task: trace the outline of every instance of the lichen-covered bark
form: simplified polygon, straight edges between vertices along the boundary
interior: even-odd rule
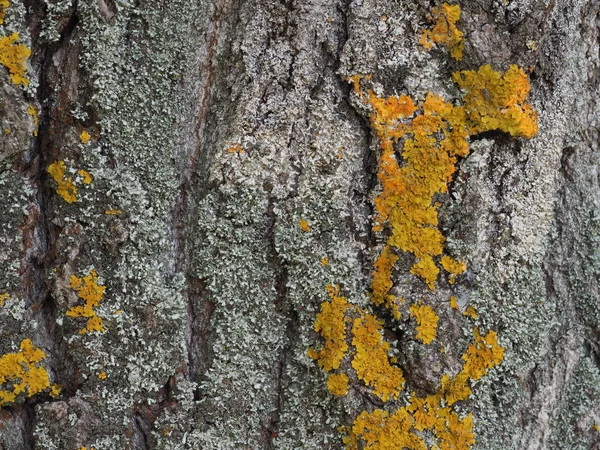
[[[590,449],[600,447],[600,299],[599,73],[599,3],[593,0],[463,0],[460,28],[465,34],[464,59],[455,62],[442,47],[427,52],[419,45],[420,31],[428,26],[429,0],[310,1],[232,0],[127,1],[123,0],[11,0],[0,35],[16,32],[31,51],[28,66],[29,87],[13,84],[5,67],[0,68],[0,294],[9,294],[0,304],[0,355],[15,352],[25,338],[44,351],[49,383],[60,387],[0,407],[0,449],[343,449],[339,426],[351,425],[359,412],[384,406],[358,382],[345,397],[333,397],[327,389],[326,376],[306,352],[319,341],[312,327],[330,284],[338,284],[351,303],[369,310],[372,267],[386,240],[372,231],[379,143],[369,123],[369,110],[345,77],[371,74],[376,95],[406,94],[421,102],[429,91],[455,102],[460,96],[451,73],[488,64],[503,72],[513,63],[525,68],[533,85],[529,100],[539,113],[539,132],[531,141],[494,131],[473,136],[447,193],[436,196],[446,249],[469,264],[454,286],[441,279],[434,293],[408,271],[415,259],[402,254],[393,275],[393,292],[416,300],[426,297],[439,316],[436,340],[446,353],[415,340],[414,319],[385,320],[384,337],[392,343],[409,390],[386,406],[404,405],[411,390],[425,396],[436,391],[441,375],[460,370],[462,355],[473,338],[473,325],[497,332],[505,360],[477,383],[461,411],[473,414],[475,449]],[[105,289],[94,309],[105,331],[80,332],[89,320],[66,312],[86,303],[75,287],[94,269]],[[76,202],[65,201],[47,167],[61,160],[76,191]],[[469,322],[448,308],[450,295],[477,310],[477,318]],[[28,110],[35,107],[39,124]]]

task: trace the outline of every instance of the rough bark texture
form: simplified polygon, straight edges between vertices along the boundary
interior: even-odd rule
[[[472,140],[448,193],[440,196],[440,225],[450,250],[470,265],[455,287],[442,280],[434,294],[407,271],[411,261],[400,261],[394,287],[413,299],[425,295],[441,316],[438,338],[446,353],[416,343],[408,315],[385,332],[394,337],[409,389],[429,392],[447,370],[455,368],[472,335],[472,327],[445,307],[451,294],[478,310],[477,326],[496,331],[506,351],[504,362],[478,383],[463,410],[474,414],[475,449],[592,449],[600,447],[600,176],[600,56],[600,3],[596,0],[463,0],[460,26],[466,35],[465,59],[457,63],[443,50],[424,51],[417,41],[433,2],[422,0],[245,0],[14,0],[7,11],[1,36],[17,31],[30,48],[28,89],[14,84],[0,66],[0,126],[12,133],[0,136],[0,292],[11,296],[0,308],[0,355],[15,351],[26,337],[47,354],[43,365],[62,392],[55,399],[45,392],[0,408],[0,449],[239,449],[342,449],[338,425],[350,425],[358,412],[373,407],[371,398],[358,387],[341,399],[329,395],[323,373],[305,353],[318,339],[312,328],[328,283],[340,284],[350,301],[366,306],[373,262],[381,247],[381,237],[371,231],[379,146],[369,126],[369,113],[344,77],[370,73],[381,94],[405,93],[421,100],[429,90],[451,99],[460,94],[451,81],[452,72],[491,64],[499,71],[514,63],[531,71],[531,102],[539,112],[539,134],[529,141],[491,132]],[[106,332],[78,334],[86,320],[64,315],[81,300],[69,285],[71,274],[82,278],[94,267],[107,291],[97,309]],[[59,196],[47,168],[62,159],[79,189],[77,202],[69,204]],[[38,134],[27,108],[32,103],[39,112]],[[74,173],[83,168],[94,178],[88,186]],[[88,145],[79,140],[84,129],[92,135]],[[299,220],[308,221],[311,232],[301,231]]]

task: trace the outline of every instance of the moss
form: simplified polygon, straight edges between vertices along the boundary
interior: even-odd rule
[[[26,339],[21,342],[19,352],[15,353],[8,353],[0,356],[0,385],[9,383],[13,386],[0,391],[0,407],[14,402],[19,394],[24,393],[29,397],[41,392],[50,387],[50,382],[48,374],[45,368],[40,365],[40,362],[45,359],[45,353],[40,349],[35,347],[30,339]]]
[[[19,40],[19,34],[15,32],[8,36],[0,37],[0,64],[4,65],[9,71],[11,79],[14,84],[20,84],[25,86],[29,86],[29,81],[26,77],[27,63],[26,63],[31,53],[30,49],[23,44],[19,44],[15,43]]]

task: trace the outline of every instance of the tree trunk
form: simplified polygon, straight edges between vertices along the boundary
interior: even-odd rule
[[[359,415],[384,409],[390,416],[413,400],[438,393],[443,375],[457,376],[476,342],[473,331],[496,332],[504,359],[469,384],[473,393],[450,407],[462,421],[472,413],[474,443],[451,444],[438,432],[411,430],[429,449],[437,443],[443,449],[600,449],[600,165],[599,56],[600,3],[596,0],[463,0],[458,28],[464,33],[464,57],[458,61],[441,41],[426,51],[421,34],[435,25],[434,2],[423,0],[292,1],[256,0],[12,0],[7,9],[0,0],[0,10],[6,9],[0,38],[19,32],[19,42],[32,50],[27,62],[27,84],[9,76],[9,63],[0,66],[0,209],[0,390],[16,396],[0,403],[0,449],[224,449],[343,449],[356,437],[358,448],[401,448],[401,441],[368,440],[354,425]],[[432,291],[415,272],[415,254],[396,247],[390,294],[402,299],[400,319],[373,303],[373,267],[393,230],[387,221],[379,231],[376,198],[382,198],[382,137],[377,132],[374,101],[396,95],[411,96],[420,112],[429,91],[458,108],[466,98],[451,74],[488,65],[503,74],[514,63],[526,72],[532,87],[527,101],[538,112],[538,133],[529,140],[497,129],[469,133],[469,154],[458,159],[447,189],[432,196],[445,253],[468,265],[456,278],[440,274]],[[326,344],[314,322],[329,298],[327,285],[336,286],[355,311],[346,318],[346,353],[340,369],[351,375],[348,395],[331,395],[325,371],[308,355]],[[350,330],[359,315],[377,318],[377,330],[390,345],[391,367],[401,368],[405,381],[400,394],[384,400],[353,370],[358,344]],[[417,337],[412,305],[428,305],[439,318],[435,338],[429,346]],[[399,140],[394,158],[407,168]]]

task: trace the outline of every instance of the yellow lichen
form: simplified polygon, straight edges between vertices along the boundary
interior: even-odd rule
[[[299,222],[299,226],[302,231],[305,232],[310,232],[311,230],[311,228],[309,224],[306,220],[302,219]]]
[[[375,409],[372,413],[362,412],[355,420],[351,430],[354,440],[360,439],[365,445],[361,448],[373,450],[392,450],[398,449],[427,450],[427,447],[421,438],[409,430],[414,427],[415,421],[405,408],[399,408],[392,414],[380,409]],[[351,448],[347,443],[347,448]]]
[[[85,130],[80,134],[80,141],[84,144],[88,144],[91,139],[91,135]]]
[[[45,368],[39,364],[45,357],[45,353],[40,349],[35,347],[30,339],[25,339],[21,342],[19,352],[15,353],[8,353],[0,356],[0,385],[7,383],[10,385],[5,389],[0,391],[0,407],[15,401],[17,396],[22,393],[26,393],[26,397],[30,397],[50,387],[50,382],[48,374]]]
[[[107,377],[107,375],[105,371],[103,371],[98,374],[98,378],[101,380],[105,380]]]
[[[320,260],[322,266],[324,267],[329,265],[329,258],[326,256],[322,258],[321,261]]]
[[[475,308],[471,306],[468,306],[463,313],[464,316],[469,317],[473,319],[477,319],[479,317]]]
[[[57,184],[57,194],[69,203],[73,203],[77,201],[77,188],[74,183],[72,177],[65,177],[66,167],[64,161],[57,161],[48,166],[48,172]]]
[[[432,10],[432,16],[431,21],[434,25],[431,29],[422,31],[420,43],[426,50],[430,50],[436,44],[443,45],[448,48],[452,57],[457,60],[462,60],[464,45],[464,34],[457,28],[456,23],[460,20],[461,10],[459,5],[451,5],[445,3],[440,7],[434,7]]]
[[[382,322],[372,315],[366,313],[364,317],[355,318],[352,329],[353,338],[352,343],[357,350],[352,360],[352,366],[357,376],[364,384],[373,388],[373,393],[378,396],[384,401],[397,398],[401,391],[405,380],[401,369],[390,364],[388,353],[390,346],[388,342],[383,339],[382,332]]]
[[[516,65],[511,65],[504,74],[494,71],[490,65],[484,65],[476,71],[461,71],[453,74],[453,79],[465,93],[463,101],[467,119],[466,123],[471,135],[487,131],[498,130],[509,133],[516,137],[532,138],[537,132],[537,113],[530,104],[525,103],[530,90],[530,86],[528,78],[524,71]]]
[[[119,209],[108,209],[110,210],[105,210],[105,214],[108,215],[119,215],[123,212]]]
[[[418,304],[414,304],[409,308],[410,310],[411,316],[415,317],[418,326],[416,328],[416,338],[420,340],[425,344],[430,344],[435,339],[437,326],[439,318],[431,307],[427,305]]]
[[[242,146],[239,144],[237,143],[232,145],[227,149],[228,153],[231,153],[240,154],[244,151]]]
[[[338,374],[333,374],[329,375],[327,382],[327,386],[332,395],[337,396],[344,396],[348,394],[348,383],[349,379],[347,375],[343,373]]]
[[[34,123],[34,128],[33,135],[36,136],[38,135],[38,131],[39,121],[37,109],[32,105],[29,105],[27,111],[28,114],[33,117]]]
[[[0,0],[0,24],[1,26],[4,22],[6,11],[10,5],[10,4],[8,0]]]
[[[52,398],[56,398],[60,395],[61,391],[61,389],[60,385],[56,384],[53,384],[50,391],[50,395]]]
[[[104,294],[106,287],[98,284],[98,277],[95,269],[91,269],[88,275],[81,278],[71,274],[69,287],[75,290],[80,298],[85,302],[84,305],[73,307],[66,311],[66,315],[70,317],[84,317],[88,319],[86,327],[79,330],[79,334],[94,332],[101,332],[105,331],[102,320],[96,313],[93,308],[98,306]]]
[[[458,306],[457,297],[455,296],[451,296],[450,299],[450,307],[453,309],[458,310]]]
[[[15,32],[10,35],[11,36],[0,37],[0,64],[4,65],[9,71],[11,79],[14,84],[21,84],[28,87],[29,81],[25,75],[27,68],[27,58],[29,58],[31,51],[23,44],[15,44],[19,39],[19,34]]]
[[[474,330],[475,343],[470,345],[462,358],[465,362],[463,372],[470,378],[474,380],[479,380],[491,369],[499,364],[503,360],[505,349],[498,344],[497,336],[495,332],[491,331],[483,338],[479,333],[477,326]]]
[[[314,325],[315,331],[321,334],[325,341],[323,348],[319,351],[309,348],[308,356],[316,360],[319,365],[324,371],[328,372],[339,369],[342,359],[348,350],[348,346],[346,342],[346,335],[347,319],[345,315],[350,305],[345,297],[339,295],[340,290],[339,286],[328,286],[327,288],[331,301],[321,303],[321,311],[317,316]]]
[[[373,276],[371,287],[372,295],[371,299],[375,305],[380,305],[385,302],[388,303],[389,296],[387,292],[392,288],[393,284],[391,280],[392,271],[397,260],[398,256],[392,253],[389,245],[386,246],[375,262],[375,269]]]
[[[92,178],[90,174],[86,171],[82,169],[81,169],[77,171],[78,175],[82,177],[82,183],[87,185],[91,184],[92,180]]]
[[[8,300],[10,299],[10,295],[7,293],[2,293],[4,294],[0,294],[0,307],[4,306],[4,303]]]
[[[449,256],[445,255],[441,258],[440,262],[442,266],[446,271],[446,272],[450,273],[449,282],[450,284],[454,284],[456,280],[456,276],[465,272],[467,268],[466,264],[458,261]]]

